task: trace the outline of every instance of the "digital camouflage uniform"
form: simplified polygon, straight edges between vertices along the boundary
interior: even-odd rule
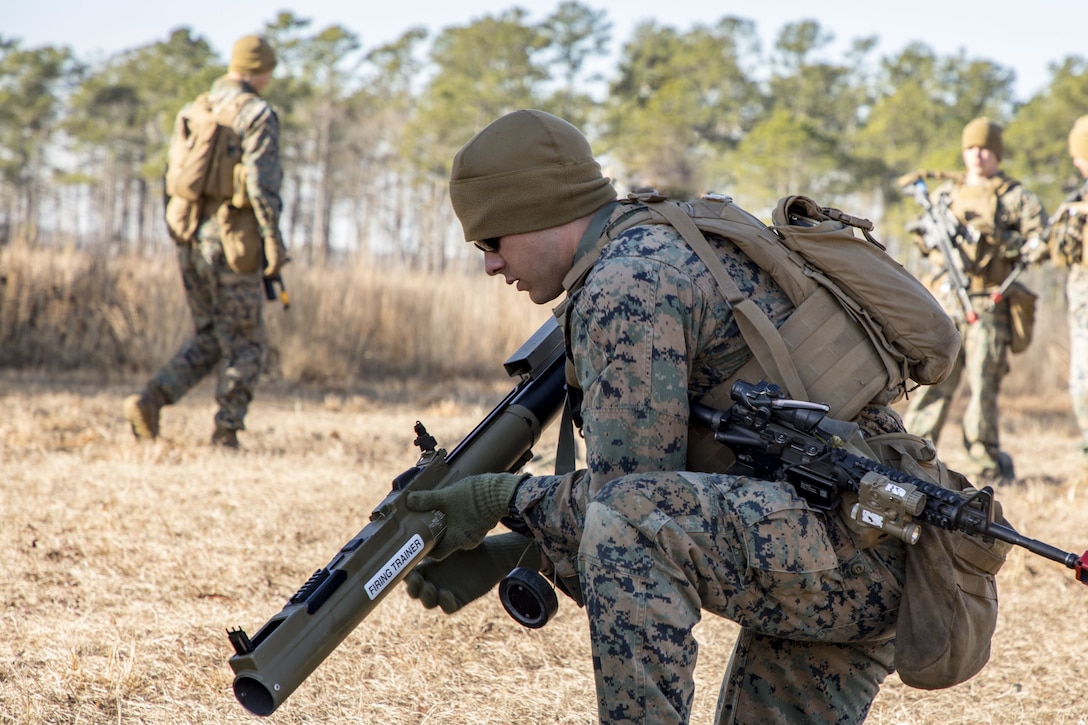
[[[263,294],[260,269],[250,274],[238,274],[227,265],[220,237],[220,224],[215,215],[218,200],[206,204],[194,243],[178,245],[178,261],[196,332],[150,380],[148,390],[159,393],[166,404],[174,403],[212,371],[217,371],[216,400],[219,406],[215,418],[217,429],[244,430],[244,419],[266,357],[266,341],[262,318]],[[280,240],[279,219],[282,207],[280,192],[282,173],[279,156],[279,123],[275,111],[247,82],[223,77],[214,83],[209,98],[214,107],[224,107],[241,93],[255,94],[237,114],[233,126],[241,141],[247,193],[264,240]]]
[[[1088,215],[1088,182],[1067,200],[1055,213],[1056,218],[1049,232],[1049,246],[1051,259],[1057,264],[1069,267],[1066,288],[1068,315],[1070,354],[1069,365],[1069,392],[1071,404],[1082,436],[1082,451],[1088,456],[1088,259],[1085,255],[1085,228]]]
[[[910,394],[910,404],[904,418],[907,429],[914,434],[937,442],[960,381],[966,379],[970,395],[963,419],[963,442],[970,462],[963,472],[970,477],[992,478],[998,476],[1001,468],[1000,455],[998,396],[1002,380],[1009,371],[1009,346],[1012,335],[1008,299],[994,304],[989,296],[997,290],[1021,258],[1021,252],[1029,238],[1042,239],[1045,228],[1044,210],[1038,198],[1001,172],[977,187],[969,187],[960,180],[947,183],[934,190],[934,198],[947,193],[951,199],[950,208],[962,225],[970,224],[979,239],[962,238],[955,240],[971,262],[965,268],[973,308],[978,314],[978,321],[967,324],[945,276],[941,274],[943,259],[939,251],[923,246],[923,251],[938,271],[929,281],[931,289],[957,323],[964,343],[950,375],[940,384],[922,387]],[[971,211],[989,203],[992,209],[996,207],[992,220],[977,216]]]
[[[729,475],[687,472],[688,403],[732,375],[751,355],[708,269],[671,226],[645,225],[626,230],[605,247],[582,289],[572,292],[568,343],[584,398],[580,410],[589,468],[568,475],[530,477],[519,486],[513,503],[560,577],[577,577],[589,618],[601,723],[669,723],[689,720],[697,646],[691,631],[705,609],[743,625],[718,703],[717,722],[858,722],[863,720],[884,678],[892,671],[894,625],[904,578],[903,544],[888,540],[861,550],[837,514],[811,510],[789,485]],[[773,280],[727,241],[719,240],[722,259],[733,281],[779,326],[792,312],[789,301]],[[902,430],[890,409],[870,407],[858,418],[869,433]],[[576,261],[593,248],[606,219],[624,214],[624,206],[612,204],[599,211],[581,243]]]

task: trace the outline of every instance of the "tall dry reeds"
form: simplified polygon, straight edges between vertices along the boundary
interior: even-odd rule
[[[325,270],[289,265],[284,272],[292,301],[289,311],[271,303],[264,307],[271,352],[270,374],[286,380],[347,388],[355,381],[396,376],[426,377],[437,380],[503,375],[499,364],[551,314],[477,268],[432,274],[383,263],[361,262]],[[114,377],[148,373],[164,362],[193,330],[175,259],[166,249],[149,258],[64,249],[33,250],[16,246],[0,249],[0,274],[7,282],[0,289],[0,366],[12,368],[40,367]],[[1012,396],[1037,398],[1048,403],[1064,397],[1068,371],[1068,338],[1062,274],[1048,268],[1030,271],[1023,279],[1040,294],[1035,341],[1026,353],[1010,357],[1011,371],[1003,391]]]
[[[272,302],[264,307],[271,353],[270,374],[290,380],[343,386],[360,379],[392,375],[430,376],[441,379],[502,374],[499,364],[548,317],[550,310],[536,306],[478,270],[439,275],[362,263],[323,271],[291,265],[283,270],[292,303],[287,311]],[[0,292],[0,366],[12,368],[39,367],[114,377],[149,372],[168,359],[193,329],[175,259],[166,251],[150,258],[105,255],[76,250],[35,250],[12,246],[0,252],[0,274],[7,279]]]
[[[172,305],[165,288],[166,273],[153,267],[141,275],[120,260],[70,249],[37,251],[17,245],[4,250],[0,272],[4,280],[0,302],[0,364],[9,367],[39,367],[49,369],[81,369],[97,372],[143,367],[152,358],[157,344],[167,345],[174,340],[165,321]]]

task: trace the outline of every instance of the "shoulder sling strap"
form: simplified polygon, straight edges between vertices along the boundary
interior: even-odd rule
[[[763,311],[750,299],[743,296],[725,269],[723,264],[690,216],[682,210],[677,202],[665,201],[643,202],[661,214],[683,237],[707,267],[717,283],[733,312],[742,336],[763,369],[776,380],[781,380],[791,397],[803,400],[808,400],[807,391],[793,363],[791,355],[780,333]]]

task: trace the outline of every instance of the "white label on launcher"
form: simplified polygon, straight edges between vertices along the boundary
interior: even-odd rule
[[[411,562],[424,548],[424,543],[422,537],[416,534],[390,559],[366,585],[366,590],[371,600],[375,600],[390,583],[394,581],[397,575],[408,566]]]

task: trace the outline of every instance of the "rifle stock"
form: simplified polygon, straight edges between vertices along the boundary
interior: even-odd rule
[[[928,246],[940,250],[944,258],[946,271],[950,285],[967,323],[971,324],[978,320],[978,315],[968,293],[968,282],[962,266],[962,259],[953,242],[957,234],[958,223],[945,202],[939,208],[935,208],[930,199],[924,179],[917,179],[909,187],[918,204],[923,208],[923,236]]]
[[[532,457],[532,447],[560,411],[565,399],[565,355],[561,329],[551,318],[504,363],[507,373],[520,380],[505,398],[448,455],[417,421],[415,442],[423,452],[417,463],[394,479],[389,493],[371,513],[369,523],[295,593],[283,608],[250,639],[241,628],[228,631],[235,653],[228,661],[235,674],[233,691],[246,711],[263,716],[273,713],[285,700],[431,550],[446,528],[442,512],[411,512],[404,506],[407,491],[438,489],[473,473],[517,471]]]

